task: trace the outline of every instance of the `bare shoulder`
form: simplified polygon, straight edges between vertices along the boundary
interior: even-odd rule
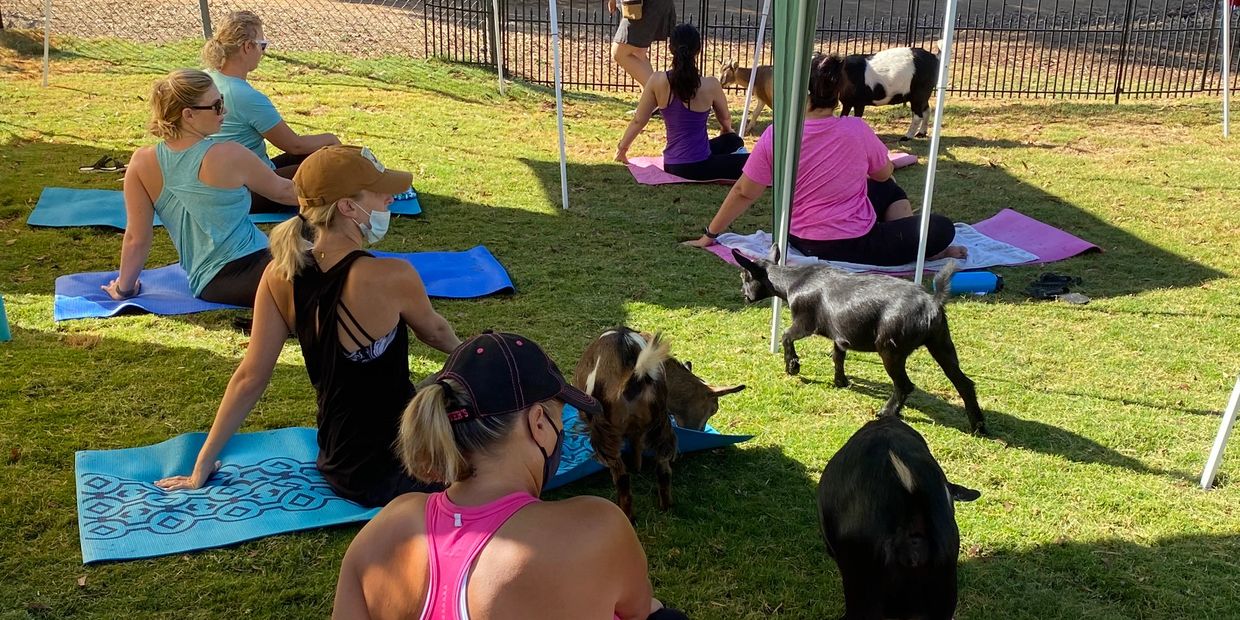
[[[417,271],[410,262],[401,258],[372,256],[359,258],[354,264],[349,278],[362,281],[371,286],[391,287],[401,289],[409,286],[416,280],[420,281]]]
[[[583,541],[600,541],[616,535],[632,531],[632,526],[618,506],[609,500],[594,496],[579,496],[563,500],[536,504],[539,521],[555,523],[558,527],[548,529],[570,540],[570,544],[579,544]]]
[[[156,150],[154,145],[147,145],[139,148],[133,152],[130,160],[129,167],[154,165],[157,164]]]
[[[722,85],[718,78],[713,76],[703,76],[701,79],[701,86],[712,91],[722,91]]]
[[[357,559],[372,562],[379,562],[402,543],[416,536],[423,534],[423,524],[425,520],[425,508],[428,496],[423,493],[408,493],[397,497],[382,509],[359,533],[351,544],[349,553]]]

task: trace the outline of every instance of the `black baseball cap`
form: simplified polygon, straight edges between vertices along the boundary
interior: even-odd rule
[[[450,379],[468,394],[470,405],[450,411],[449,416],[453,423],[494,415],[500,415],[522,411],[542,401],[557,399],[588,413],[597,414],[602,412],[601,403],[568,383],[556,365],[535,342],[518,334],[493,332],[488,330],[467,340],[451,353],[436,380]]]

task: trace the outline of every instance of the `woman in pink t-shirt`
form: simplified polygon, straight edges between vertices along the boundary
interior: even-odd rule
[[[875,265],[900,265],[915,261],[919,242],[919,218],[915,217],[906,193],[894,181],[887,148],[861,118],[834,116],[843,66],[838,56],[816,58],[810,77],[810,102],[804,126],[799,168],[793,192],[789,244],[806,255],[824,259]],[[755,146],[741,176],[700,238],[688,243],[702,248],[713,244],[715,238],[752,205],[773,182],[773,127],[768,127]],[[950,245],[954,237],[954,226],[949,218],[932,213],[927,246],[927,258],[965,257],[965,248]]]

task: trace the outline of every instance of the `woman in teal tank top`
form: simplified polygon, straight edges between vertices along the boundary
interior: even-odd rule
[[[297,201],[292,182],[277,175],[244,146],[230,142],[216,142],[206,137],[217,132],[227,111],[211,77],[201,71],[181,68],[155,84],[150,97],[152,112],[150,131],[164,141],[135,151],[126,171],[124,189],[127,220],[118,277],[103,288],[116,301],[141,294],[139,276],[148,257],[152,241],[154,217],[158,215],[170,235],[195,296],[213,302],[252,307],[260,276],[270,257],[266,236],[249,220],[251,190],[279,202]]]
[[[251,11],[234,11],[217,24],[213,34],[202,49],[202,58],[221,93],[230,112],[213,138],[237,142],[249,149],[280,176],[291,180],[303,159],[320,148],[340,144],[340,140],[332,133],[312,134],[299,134],[286,123],[269,98],[246,81],[249,73],[258,68],[268,44],[263,32],[263,22]],[[293,211],[297,208],[296,202],[283,204],[271,201],[260,195],[253,195],[251,211],[255,213]],[[267,141],[284,152],[272,159],[267,156]]]

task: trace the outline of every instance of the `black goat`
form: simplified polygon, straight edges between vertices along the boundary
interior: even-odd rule
[[[852,113],[861,118],[866,106],[888,105],[909,103],[912,113],[910,128],[902,140],[926,136],[930,96],[938,77],[939,59],[936,54],[921,48],[903,47],[866,55],[860,54],[848,55],[841,60],[838,56],[816,58],[815,66],[822,62],[826,63],[826,70],[843,72],[838,79],[840,102],[842,106],[841,117]]]
[[[953,501],[973,501],[981,493],[949,482],[921,435],[895,416],[868,422],[850,438],[825,466],[818,489],[818,504],[821,529],[828,552],[837,562],[843,583],[846,620],[916,619],[921,620],[951,620],[957,603],[957,561],[960,542]]]
[[[778,264],[777,248],[769,259],[752,260],[734,249],[732,254],[742,269],[743,296],[751,303],[776,296],[788,303],[794,321],[782,335],[786,372],[793,376],[800,372],[800,361],[794,346],[795,341],[817,333],[833,341],[834,383],[838,388],[848,386],[844,365],[846,350],[877,352],[894,384],[894,392],[878,415],[898,415],[907,398],[915,388],[906,371],[906,359],[923,344],[951,381],[963,399],[971,430],[976,433],[985,433],[984,419],[976,398],[974,383],[961,370],[943,306],[949,293],[950,279],[956,268],[953,260],[933,278],[937,290],[933,296],[912,282],[884,275],[847,273],[824,265],[783,266]]]

